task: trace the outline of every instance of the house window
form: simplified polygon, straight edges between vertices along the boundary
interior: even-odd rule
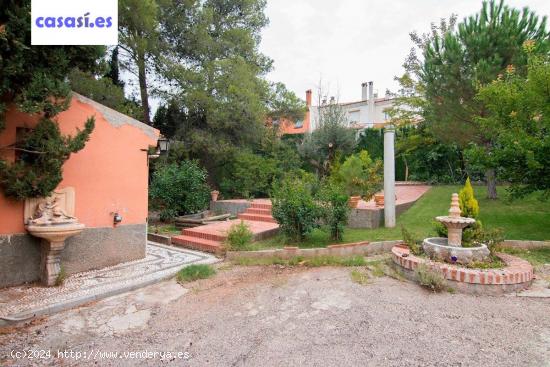
[[[359,122],[360,118],[360,111],[358,110],[354,111],[350,111],[348,114],[348,119],[350,123],[355,123]]]
[[[303,120],[297,120],[294,125],[295,128],[302,128],[303,126]]]

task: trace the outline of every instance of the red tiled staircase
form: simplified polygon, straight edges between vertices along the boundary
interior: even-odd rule
[[[271,212],[272,208],[271,203],[261,202],[253,202],[249,208],[245,212],[238,215],[238,218],[246,220],[266,222],[273,223],[277,223],[276,221],[272,216]]]
[[[219,222],[182,230],[182,235],[173,236],[171,240],[172,244],[196,250],[220,254],[223,250],[223,243],[227,235],[229,228],[234,224],[243,221],[248,225],[250,229],[254,234],[254,240],[258,240],[273,236],[278,232],[279,227],[275,220],[271,215],[271,203],[267,200],[260,199],[253,202],[249,208],[243,213],[238,215],[239,219]]]

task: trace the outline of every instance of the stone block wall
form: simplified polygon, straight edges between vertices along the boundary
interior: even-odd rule
[[[242,200],[223,200],[219,201],[210,201],[210,210],[216,213],[223,214],[228,213],[234,216],[243,213],[252,205],[252,201]]]

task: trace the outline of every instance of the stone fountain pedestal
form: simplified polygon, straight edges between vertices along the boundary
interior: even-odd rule
[[[485,243],[475,247],[462,247],[462,232],[464,228],[476,222],[474,218],[461,217],[458,194],[454,193],[452,196],[451,205],[448,216],[439,216],[435,219],[446,226],[448,230],[448,238],[443,238],[437,237],[424,239],[423,244],[424,251],[431,259],[453,263],[463,264],[466,265],[473,262],[481,262],[486,260],[490,257],[490,252]]]
[[[51,286],[56,285],[61,269],[61,254],[65,246],[65,240],[69,237],[79,234],[85,228],[84,224],[78,223],[71,223],[67,224],[63,224],[42,226],[28,225],[27,230],[34,236],[41,238],[41,266],[40,271],[42,284],[46,286]]]

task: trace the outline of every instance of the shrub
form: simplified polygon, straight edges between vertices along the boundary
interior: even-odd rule
[[[473,246],[481,237],[484,230],[482,222],[477,220],[472,224],[471,224],[463,230],[462,237],[462,243],[464,247]]]
[[[476,242],[484,244],[488,247],[491,253],[494,254],[499,246],[504,240],[504,231],[500,228],[494,228],[490,230],[482,230],[476,238]]]
[[[331,239],[337,241],[342,240],[345,227],[347,223],[350,209],[348,203],[348,198],[342,186],[329,181],[325,181],[322,186],[319,192],[318,197],[320,203],[321,215],[325,224],[329,227]]]
[[[410,250],[413,255],[420,255],[424,253],[421,240],[417,239],[417,237],[410,232],[404,227],[401,227],[402,234],[403,238],[403,242],[408,246]]]
[[[439,237],[448,237],[448,231],[447,227],[440,222],[436,221],[433,221],[433,226],[435,231]]]
[[[231,250],[235,251],[246,250],[248,246],[252,243],[254,235],[247,224],[242,221],[240,223],[232,225],[227,233],[227,237],[225,241],[225,246],[227,250]]]
[[[294,178],[286,178],[281,183],[274,186],[272,198],[272,206],[273,204],[272,214],[279,224],[283,232],[288,236],[291,241],[299,242],[317,226],[316,222],[319,217],[319,210],[313,198],[310,186],[302,180]]]
[[[178,163],[160,166],[154,174],[150,187],[149,193],[151,201],[151,209],[160,210],[161,220],[166,221],[173,219],[175,216],[188,214],[198,212],[207,208],[210,196],[210,190],[206,182],[207,173],[194,161],[182,161]]]
[[[432,269],[424,264],[419,264],[415,271],[419,284],[429,289],[434,292],[439,292],[443,290],[447,289],[446,281],[443,275],[440,271]]]
[[[212,266],[203,264],[194,264],[186,267],[182,269],[178,272],[177,277],[178,282],[188,282],[200,279],[205,279],[213,276],[216,272]]]
[[[359,153],[349,156],[340,167],[335,168],[332,178],[338,183],[344,185],[346,191],[348,195],[356,195],[364,197],[366,200],[370,200],[374,194],[382,189],[382,162],[379,160],[373,161],[365,149]]]
[[[277,163],[275,159],[244,151],[234,155],[232,162],[228,165],[227,173],[220,183],[220,188],[225,195],[231,197],[241,197],[245,198],[260,197],[266,197],[274,180],[279,174]]]
[[[470,178],[468,177],[463,188],[459,192],[459,203],[461,211],[461,215],[464,217],[477,218],[479,214],[479,206],[478,202],[475,198],[473,188],[470,181]]]

